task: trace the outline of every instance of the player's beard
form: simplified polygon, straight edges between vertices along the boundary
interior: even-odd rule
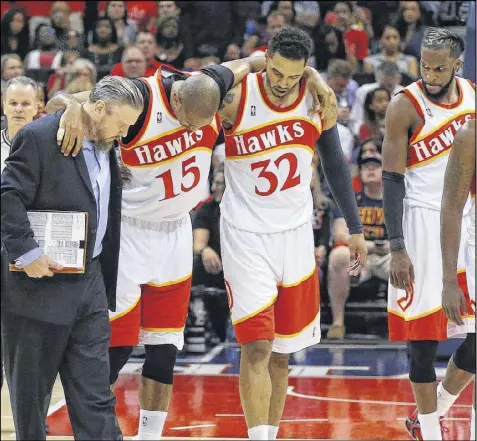
[[[111,149],[113,145],[113,141],[109,139],[105,139],[104,134],[103,126],[102,122],[97,123],[93,122],[92,123],[93,128],[92,133],[93,131],[95,150],[107,152]]]
[[[455,77],[455,74],[453,74],[450,79],[442,88],[440,92],[433,94],[429,92],[427,83],[423,80],[422,80],[424,87],[426,95],[431,98],[435,100],[439,100],[443,98],[448,92],[452,84]]]

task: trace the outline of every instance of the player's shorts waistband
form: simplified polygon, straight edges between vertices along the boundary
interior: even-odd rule
[[[121,215],[121,221],[126,223],[131,226],[146,230],[157,231],[166,231],[173,230],[179,226],[187,222],[191,215],[187,214],[182,218],[170,221],[166,220],[162,220],[157,222]]]

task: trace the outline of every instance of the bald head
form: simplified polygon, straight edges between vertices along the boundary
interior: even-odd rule
[[[180,86],[178,93],[181,103],[186,113],[195,117],[196,118],[207,119],[211,120],[218,109],[220,104],[220,90],[218,84],[210,77],[204,74],[203,74],[189,76]]]

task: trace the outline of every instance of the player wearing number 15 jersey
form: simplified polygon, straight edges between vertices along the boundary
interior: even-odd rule
[[[320,153],[324,169],[337,202],[344,211],[352,236],[353,260],[357,250],[361,261],[366,259],[364,238],[349,174],[336,132],[336,111],[333,118],[323,120],[318,116],[309,116],[311,98],[302,75],[311,52],[311,41],[307,34],[299,29],[287,28],[275,35],[270,42],[266,71],[249,75],[229,92],[219,113],[225,130],[226,161],[225,166],[226,188],[221,205],[221,245],[224,273],[236,337],[241,346],[240,395],[251,439],[275,439],[285,402],[288,377],[288,354],[320,342],[320,303],[314,255],[314,244],[311,220],[313,206],[311,190],[312,164],[316,141],[320,138]]]
[[[130,181],[123,190],[121,243],[116,311],[110,313],[112,332],[110,353],[111,383],[116,381],[119,371],[127,361],[138,339],[145,345],[146,355],[139,394],[141,409],[138,439],[160,439],[172,391],[173,369],[177,352],[183,345],[183,330],[188,309],[192,264],[192,230],[188,211],[198,204],[208,181],[212,151],[219,129],[216,113],[225,93],[248,72],[264,67],[264,59],[255,58],[227,62],[220,66],[209,66],[198,73],[188,74],[167,68],[158,71],[154,76],[133,81],[140,88],[146,104],[139,119],[120,142],[121,160],[130,172]],[[330,91],[317,72],[307,69],[310,79],[308,85],[314,98],[314,105],[329,102]],[[76,106],[77,102],[66,97],[62,99],[54,97],[52,107]],[[75,112],[67,109],[63,117]],[[67,116],[68,125],[73,116]]]

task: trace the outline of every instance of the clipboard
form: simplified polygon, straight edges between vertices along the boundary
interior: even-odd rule
[[[34,239],[38,244],[43,253],[64,267],[61,271],[55,270],[55,273],[74,274],[82,274],[85,272],[87,243],[88,219],[88,212],[60,211],[28,211],[27,214],[30,222],[30,226],[34,233]],[[24,269],[16,267],[15,264],[9,263],[9,270],[13,272],[24,272]]]

